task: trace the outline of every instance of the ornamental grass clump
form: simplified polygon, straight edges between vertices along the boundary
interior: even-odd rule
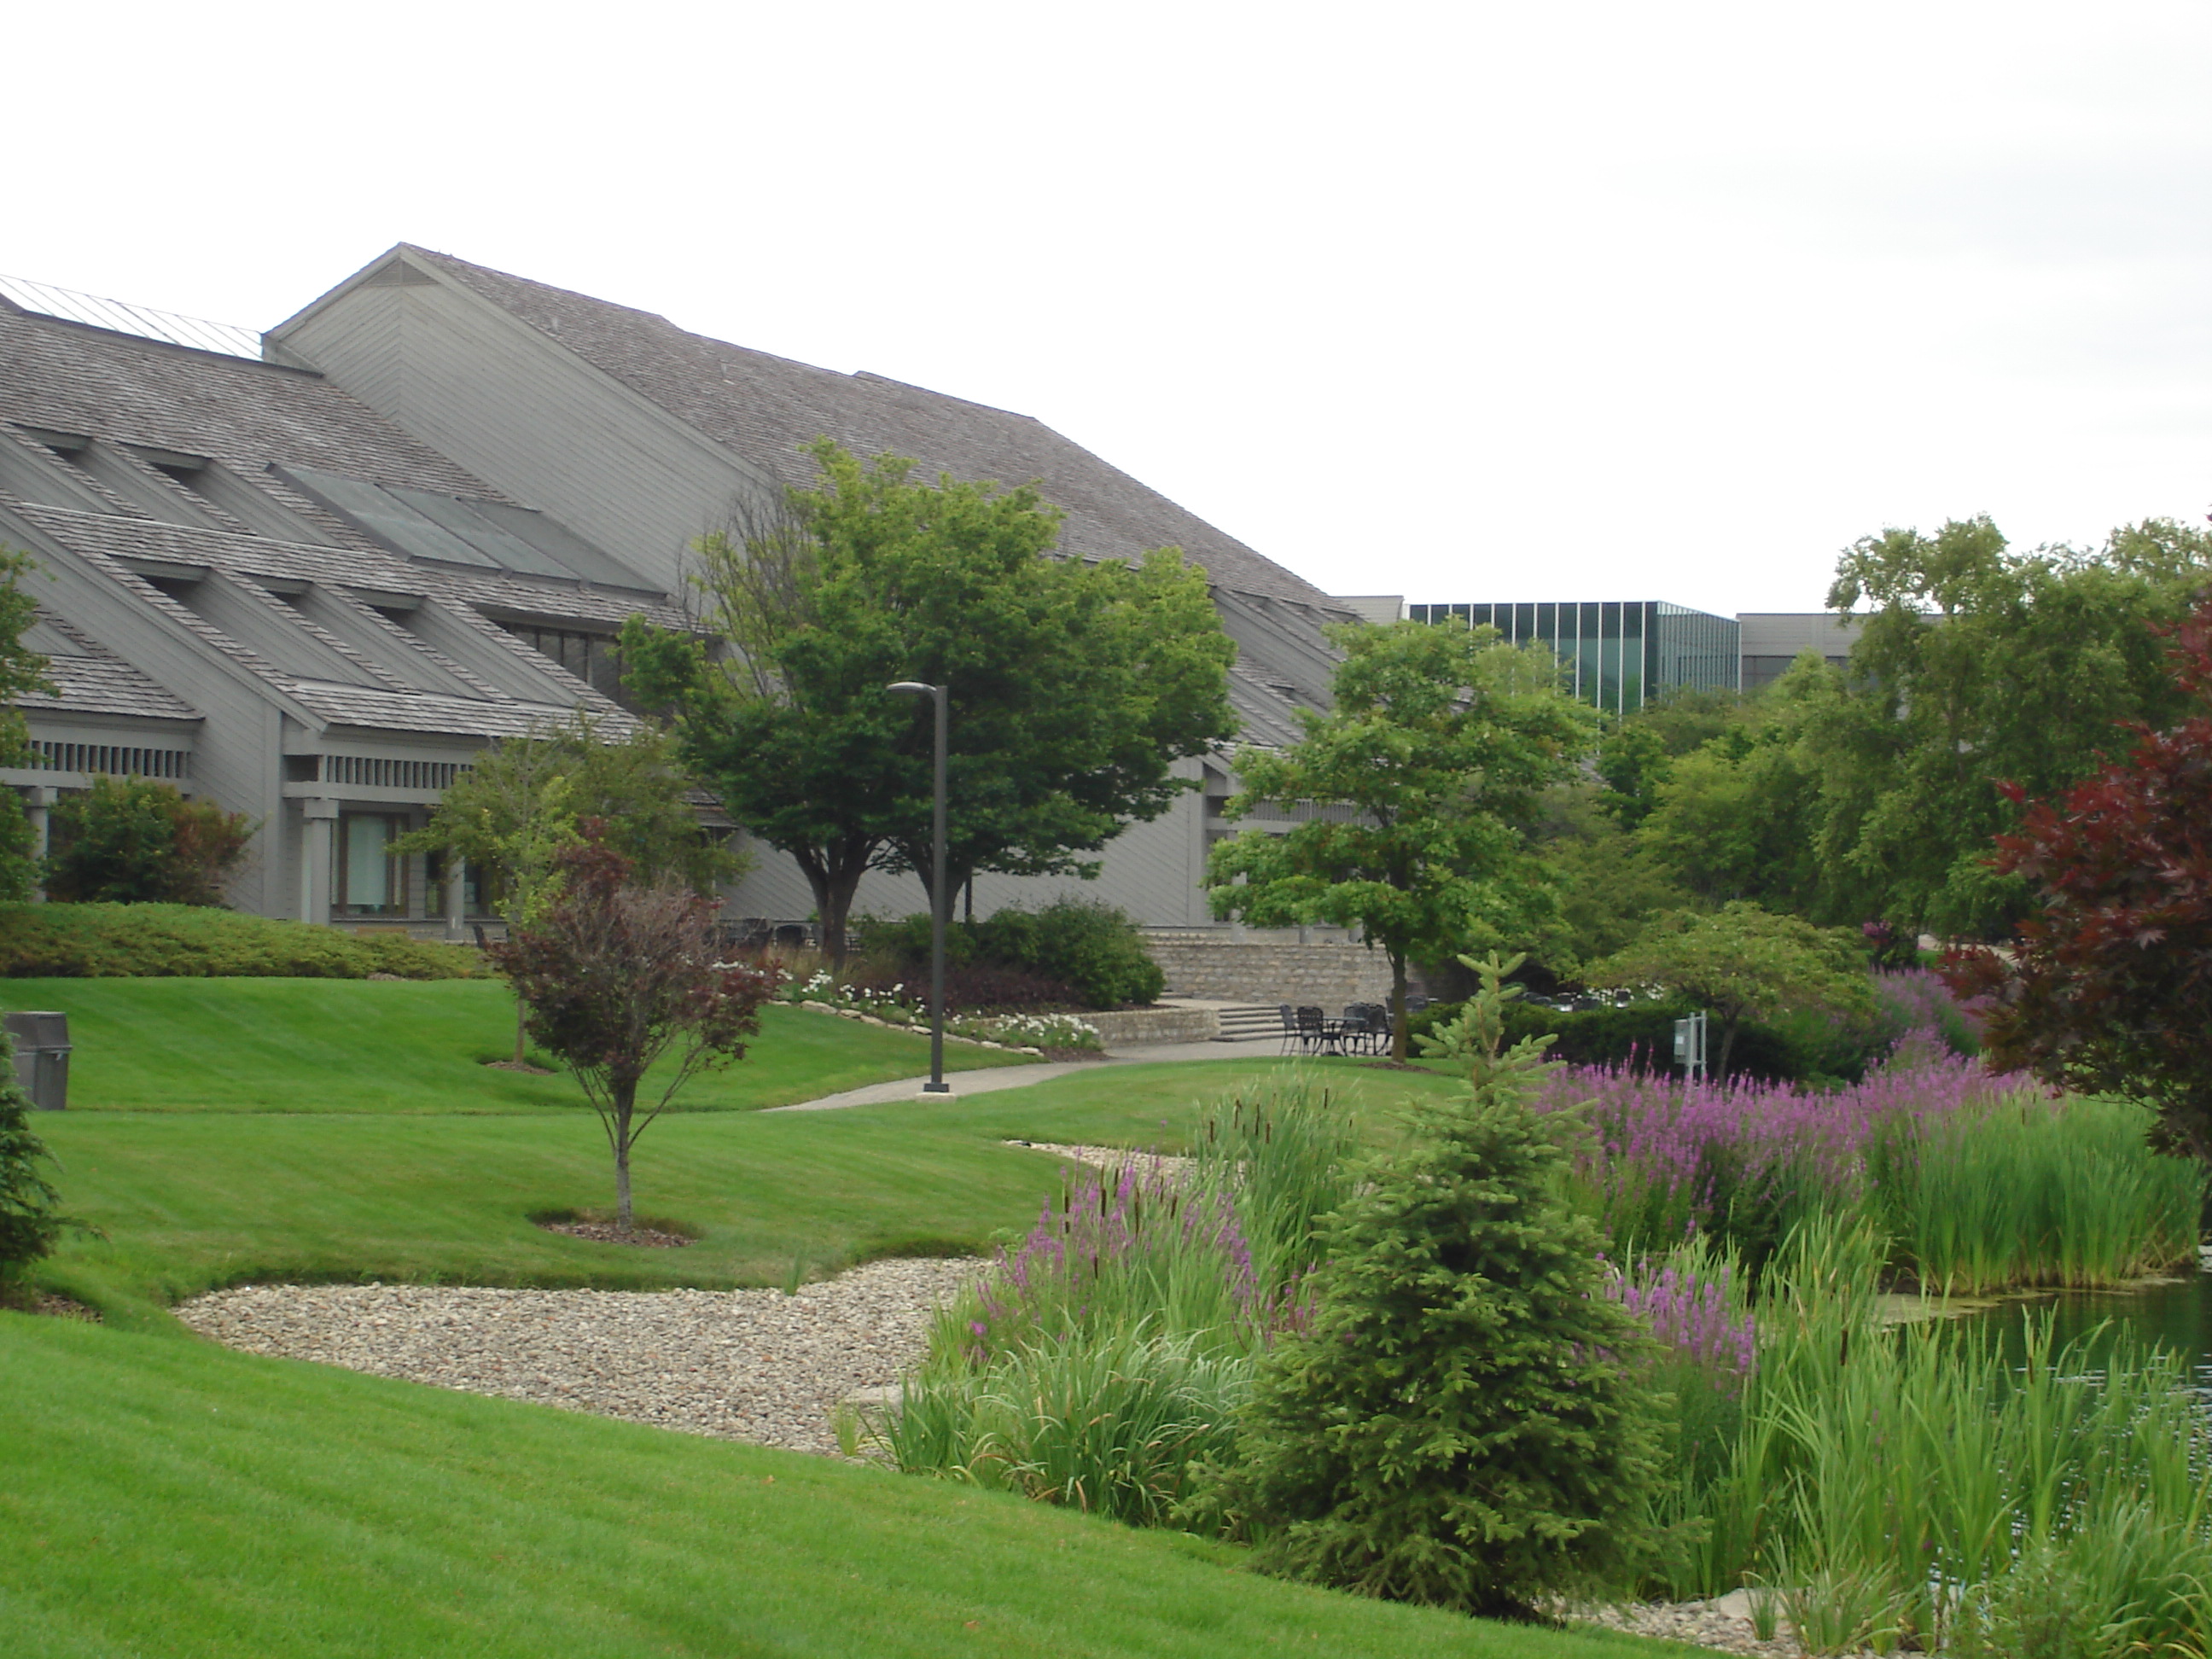
[[[1193,1469],[1228,1454],[1236,1413],[1249,1396],[1254,1356],[1305,1320],[1318,1223],[1349,1191],[1354,1139],[1348,1117],[1310,1077],[1295,1074],[1213,1110],[1188,1161],[1133,1157],[1109,1173],[1085,1170],[969,1293],[938,1317],[927,1359],[904,1383],[898,1409],[846,1425],[852,1446],[868,1441],[899,1468],[1012,1490],[1139,1524],[1161,1524],[1189,1495]]]
[[[1255,1564],[1270,1571],[1371,1595],[1485,1613],[1524,1613],[1549,1595],[1617,1584],[1643,1567],[1658,1540],[1648,1517],[1662,1454],[1655,1406],[1638,1379],[1650,1340],[1604,1287],[1598,1230],[1559,1197],[1566,1123],[1531,1103],[1547,1071],[1540,1040],[1498,1051],[1510,963],[1480,963],[1483,990],[1436,1047],[1468,1065],[1471,1086],[1455,1099],[1416,1104],[1404,1149],[1376,1163],[1327,1226],[1306,1328],[1281,1335],[1262,1360],[1232,1456],[1210,1473],[1189,1518],[1254,1542]]]

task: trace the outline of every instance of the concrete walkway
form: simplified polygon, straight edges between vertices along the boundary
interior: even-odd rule
[[[814,1111],[919,1099],[939,1102],[1030,1085],[1116,1064],[1264,1059],[1274,1057],[1280,1036],[1272,1033],[1265,1038],[1242,1042],[1208,1042],[1125,1045],[1109,1051],[1102,1060],[1042,1063],[946,1073],[951,1094],[923,1096],[926,1075],[872,1085],[806,1102],[766,1109],[782,1112]]]

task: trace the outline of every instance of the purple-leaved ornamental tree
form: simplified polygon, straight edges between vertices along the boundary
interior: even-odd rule
[[[759,1008],[775,989],[776,973],[717,960],[710,930],[719,902],[677,882],[635,884],[629,860],[605,845],[604,823],[586,819],[581,842],[555,858],[556,896],[490,953],[526,1006],[526,1028],[532,1040],[566,1063],[603,1122],[615,1161],[617,1231],[633,1227],[630,1152],[638,1137],[692,1076],[743,1058],[746,1039],[758,1030]],[[640,1109],[640,1086],[656,1063],[673,1056],[656,1097]]]

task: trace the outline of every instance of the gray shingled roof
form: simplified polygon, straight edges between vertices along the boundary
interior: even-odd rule
[[[0,415],[9,421],[206,456],[256,473],[270,459],[329,468],[374,482],[505,501],[500,493],[315,374],[120,334],[31,313],[0,298]]]
[[[323,719],[354,726],[470,736],[500,736],[522,732],[556,719],[574,705],[588,708],[610,731],[628,731],[632,717],[591,687],[465,605],[448,605],[449,617],[476,629],[489,644],[510,653],[568,698],[561,703],[520,699],[463,674],[484,690],[482,699],[447,696],[411,688],[368,656],[270,598],[268,614],[279,624],[297,629],[360,669],[359,683],[342,684],[286,672],[135,574],[121,561],[134,558],[204,566],[249,578],[270,576],[424,593],[433,599],[452,599],[445,575],[388,556],[358,555],[117,516],[76,513],[0,498],[21,518],[203,638],[205,642]],[[471,577],[471,588],[499,592],[517,608],[548,609],[544,594],[537,588]],[[400,629],[388,630],[393,652],[420,648]],[[647,607],[665,626],[681,620],[672,610]]]
[[[868,374],[844,374],[687,332],[661,317],[476,265],[444,254],[402,244],[404,252],[489,301],[713,439],[790,483],[812,483],[815,469],[799,447],[826,434],[862,456],[892,452],[917,459],[926,473],[1018,484],[1036,480],[1044,497],[1066,510],[1061,548],[1081,557],[1133,559],[1152,548],[1176,544],[1221,587],[1339,612],[1330,596],[1032,418]]]
[[[62,713],[88,713],[184,720],[196,720],[203,717],[185,702],[123,659],[67,619],[42,607],[28,642],[46,653],[49,663],[46,677],[57,688],[58,696],[32,694],[21,700],[26,710]]]
[[[129,337],[27,313],[0,299],[0,421],[212,458],[328,535],[334,545],[320,546],[159,521],[89,477],[68,476],[74,490],[106,503],[108,512],[75,511],[0,494],[0,502],[18,521],[77,556],[308,712],[331,721],[395,730],[493,737],[526,730],[581,703],[616,730],[632,723],[613,703],[481,613],[486,611],[610,628],[641,610],[663,626],[685,625],[679,611],[569,582],[505,572],[464,572],[407,560],[370,541],[268,471],[270,463],[325,467],[353,477],[498,501],[508,499],[312,373]],[[205,566],[233,575],[420,595],[546,684],[545,702],[513,696],[369,611],[356,617],[368,649],[334,635],[272,596],[262,595],[270,624],[296,630],[337,668],[343,684],[286,671],[143,580],[121,562],[134,557]],[[54,653],[61,700],[32,698],[25,706],[198,718],[187,704],[88,640],[84,651]],[[411,653],[478,697],[422,690],[398,670]],[[142,482],[156,493],[174,489],[188,514],[235,522],[149,467]]]

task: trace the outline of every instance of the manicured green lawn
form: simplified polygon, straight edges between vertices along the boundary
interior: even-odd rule
[[[1311,1589],[1234,1571],[1235,1552],[932,1481],[301,1364],[228,1353],[206,1344],[0,1313],[0,1647],[13,1659],[629,1659],[654,1653],[737,1659],[939,1659],[939,1656],[1156,1656],[1162,1659],[1289,1653],[1401,1659],[1585,1659],[1694,1651],[1621,1638],[1500,1626]]]
[[[507,1113],[574,1109],[580,1097],[567,1075],[534,1076],[488,1067],[480,1062],[512,1055],[514,1002],[504,982],[489,980],[389,982],[318,978],[0,980],[0,1006],[64,1011],[70,1018],[72,1107],[158,1111]],[[678,1098],[681,1110],[742,1109],[808,1099],[928,1072],[927,1038],[778,1005],[763,1009],[763,1030],[743,1062],[695,1079]],[[963,1069],[1024,1062],[1030,1057],[948,1043],[947,1066]]]
[[[914,1102],[812,1113],[698,1114],[665,1118],[641,1138],[634,1162],[639,1212],[694,1234],[699,1242],[680,1251],[642,1250],[548,1233],[530,1219],[550,1212],[605,1210],[612,1201],[610,1162],[598,1122],[586,1113],[463,1116],[70,1112],[41,1117],[38,1128],[63,1164],[56,1178],[70,1211],[106,1236],[70,1238],[42,1273],[47,1282],[125,1314],[134,1301],[161,1304],[221,1285],[246,1281],[356,1279],[647,1287],[783,1284],[797,1262],[811,1274],[884,1254],[950,1254],[988,1249],[994,1231],[1025,1226],[1060,1181],[1057,1159],[1002,1145],[1006,1139],[1180,1147],[1208,1101],[1250,1085],[1278,1061],[1101,1066],[1031,1086],[940,1103]],[[1409,1087],[1447,1087],[1432,1075],[1344,1069],[1331,1079],[1364,1114],[1379,1121]]]
[[[921,1039],[775,1007],[751,1056],[647,1133],[636,1159],[640,1212],[696,1235],[685,1250],[637,1250],[544,1232],[533,1214],[605,1210],[612,1185],[604,1138],[568,1080],[485,1070],[511,1037],[512,1004],[495,983],[167,980],[13,981],[6,1002],[69,1011],[76,1043],[72,1111],[40,1118],[69,1209],[100,1231],[71,1237],[40,1278],[106,1308],[107,1328],[0,1316],[0,1651],[29,1659],[119,1656],[814,1656],[1316,1654],[1546,1659],[1686,1651],[1620,1638],[1512,1628],[1322,1592],[1242,1573],[1236,1550],[907,1476],[224,1351],[186,1335],[161,1310],[182,1296],[236,1281],[335,1279],[642,1287],[777,1283],[886,1253],[979,1250],[1026,1225],[1061,1180],[1060,1160],[1007,1139],[1182,1147],[1212,1102],[1255,1087],[1286,1064],[1268,1054],[1174,1066],[1103,1066],[1000,1093],[806,1114],[741,1110],[920,1073]],[[1407,1092],[1449,1087],[1444,1079],[1328,1062],[1318,1070],[1379,1134]]]

